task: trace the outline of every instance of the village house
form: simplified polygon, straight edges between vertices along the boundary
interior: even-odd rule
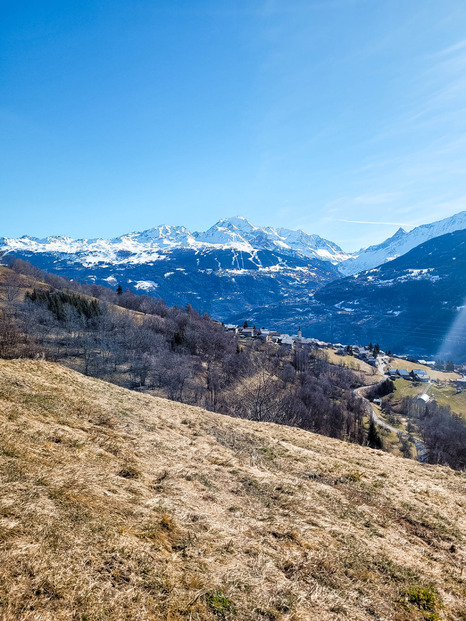
[[[412,378],[409,372],[405,369],[399,369],[397,370],[398,376],[399,376],[403,379],[408,380],[412,380]]]
[[[239,327],[238,325],[230,324],[224,324],[224,327],[225,331],[237,334],[239,333]]]
[[[255,336],[256,332],[255,328],[253,327],[248,327],[244,328],[244,327],[239,329],[240,333],[241,336],[245,338],[251,338]]]
[[[294,347],[294,341],[293,337],[287,334],[282,334],[279,340],[280,345],[281,345],[287,349],[293,349]]]
[[[430,377],[424,369],[413,369],[410,374],[414,381],[424,382],[428,382],[430,381]]]

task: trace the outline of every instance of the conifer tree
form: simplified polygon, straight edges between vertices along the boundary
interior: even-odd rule
[[[367,445],[372,448],[377,449],[382,449],[382,441],[372,418],[371,419],[368,432],[367,441]]]

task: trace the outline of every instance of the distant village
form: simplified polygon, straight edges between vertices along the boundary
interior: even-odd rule
[[[285,334],[275,331],[263,328],[259,329],[255,327],[250,327],[246,323],[242,326],[231,324],[224,324],[225,331],[236,334],[243,339],[256,339],[265,342],[272,342],[290,349],[296,349],[306,345],[322,348],[331,348],[333,344],[324,342],[314,338],[307,338],[302,336],[300,327],[296,335]]]
[[[340,343],[330,343],[314,338],[303,337],[300,327],[295,335],[284,334],[277,331],[261,328],[251,327],[245,322],[243,326],[232,324],[223,324],[225,331],[238,335],[240,339],[254,339],[264,342],[274,343],[282,347],[292,350],[297,350],[306,345],[316,348],[333,350],[340,356],[350,355],[362,361],[375,368],[377,367],[392,380],[399,378],[410,381],[428,383],[433,381],[425,369],[415,369],[411,370],[400,368],[390,368],[383,370],[389,363],[390,357],[395,357],[399,359],[406,359],[432,368],[436,366],[436,361],[415,360],[405,355],[395,355],[390,352],[386,353],[377,346],[344,345]],[[466,365],[456,365],[446,370],[462,374],[461,378],[453,381],[458,390],[466,390]]]

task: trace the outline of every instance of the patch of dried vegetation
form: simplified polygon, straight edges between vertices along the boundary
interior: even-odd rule
[[[361,620],[425,621],[466,619],[466,573],[463,569],[466,526],[466,474],[439,467],[424,466],[372,450],[285,427],[230,418],[166,400],[130,392],[44,361],[0,361],[0,618],[34,620],[192,619],[296,620]]]

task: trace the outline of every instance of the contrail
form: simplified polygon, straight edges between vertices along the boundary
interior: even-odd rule
[[[337,219],[336,221],[348,223],[366,224],[381,225],[388,225],[405,226],[412,227],[416,225],[409,223],[390,222],[370,221],[351,220],[343,219],[342,219]]]

